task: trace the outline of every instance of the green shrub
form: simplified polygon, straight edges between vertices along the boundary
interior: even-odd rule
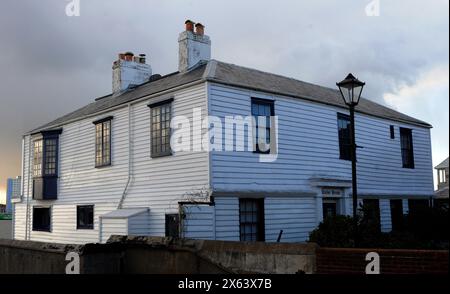
[[[319,224],[318,228],[314,230],[310,233],[309,240],[310,242],[314,242],[322,246],[337,247],[354,247],[353,230],[353,218],[348,216],[338,215],[334,217],[329,217]]]
[[[387,233],[381,233],[379,219],[370,211],[370,207],[361,206],[357,222],[358,234],[357,247],[366,248],[431,249],[449,249],[449,234],[448,209],[444,208],[429,208],[417,211],[411,214],[405,216],[403,229]],[[318,228],[311,232],[309,238],[309,242],[314,242],[321,246],[332,247],[355,247],[353,227],[353,218],[349,216],[341,216],[329,217],[319,224]]]

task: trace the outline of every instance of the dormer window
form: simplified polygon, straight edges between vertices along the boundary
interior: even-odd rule
[[[51,131],[44,131],[33,135],[33,142],[32,146],[33,150],[33,163],[32,167],[33,173],[33,199],[44,200],[57,198],[58,163],[58,156],[59,136],[63,130],[53,130]]]

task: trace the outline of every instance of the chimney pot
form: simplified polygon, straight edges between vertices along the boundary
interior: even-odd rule
[[[195,23],[196,34],[202,36],[204,35],[204,25],[200,24],[202,23],[197,23],[196,25]]]
[[[123,55],[125,55],[125,60],[128,61],[132,61],[133,59],[134,54],[131,52],[127,52]]]
[[[145,64],[146,60],[146,54],[139,54],[139,62]]]
[[[186,31],[190,31],[193,32],[194,28],[194,22],[193,22],[190,20],[186,20],[185,23],[185,29]]]

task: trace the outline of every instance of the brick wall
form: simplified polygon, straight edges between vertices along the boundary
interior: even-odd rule
[[[365,261],[365,257],[368,252],[377,252],[380,256],[380,274],[419,274],[423,273],[440,274],[448,274],[449,252],[446,250],[413,250],[391,249],[358,249],[336,248],[319,248],[317,251],[317,260],[316,258],[317,273],[330,274],[365,274],[365,268],[369,261]]]

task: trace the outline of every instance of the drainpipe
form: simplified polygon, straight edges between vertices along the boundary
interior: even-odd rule
[[[23,199],[24,191],[24,181],[25,173],[24,175],[25,157],[25,136],[23,136],[22,139],[21,157],[21,184],[20,197],[20,201],[24,200]]]
[[[31,135],[29,135],[28,146],[28,162],[27,181],[27,186],[26,205],[26,214],[25,233],[25,240],[29,240],[30,239],[29,232],[29,221],[30,201],[30,183],[31,179],[30,174],[31,176],[31,149],[32,151],[31,143],[32,143],[31,139]]]
[[[132,161],[132,150],[131,129],[131,103],[128,103],[128,178],[125,187],[118,205],[117,209],[121,209],[124,201],[125,200],[132,177],[131,171]]]

